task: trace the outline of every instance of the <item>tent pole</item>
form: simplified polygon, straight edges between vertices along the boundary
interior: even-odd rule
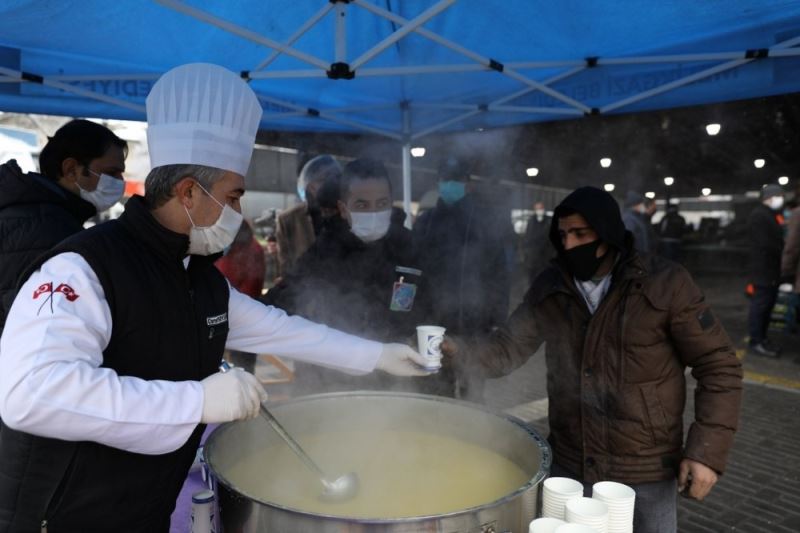
[[[411,230],[411,219],[412,215],[411,210],[411,158],[410,151],[411,147],[410,126],[410,111],[409,107],[406,103],[402,108],[404,140],[402,147],[402,175],[403,197],[403,208],[406,214],[405,227]]]
[[[336,9],[335,36],[335,62],[340,63],[345,63],[347,60],[347,38],[346,15],[346,4],[342,2],[336,2]]]

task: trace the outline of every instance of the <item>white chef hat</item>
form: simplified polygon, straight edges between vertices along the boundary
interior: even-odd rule
[[[256,134],[262,113],[262,108],[254,92],[241,77],[220,66],[204,63],[192,63],[177,67],[167,72],[155,83],[146,100],[146,108],[148,127],[147,134],[151,168],[173,164],[191,164],[208,166],[230,171],[244,176],[248,170]]]

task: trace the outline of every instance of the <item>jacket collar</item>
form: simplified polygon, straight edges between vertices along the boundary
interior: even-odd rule
[[[142,242],[157,255],[168,262],[182,261],[188,252],[189,240],[187,235],[174,232],[164,227],[154,218],[145,198],[137,195],[130,198],[125,205],[125,210],[118,220],[136,239]]]

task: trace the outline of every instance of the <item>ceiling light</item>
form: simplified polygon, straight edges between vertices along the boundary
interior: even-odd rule
[[[712,124],[707,124],[705,128],[708,134],[708,135],[713,136],[717,135],[720,131],[721,129],[721,125],[717,123],[710,123]]]
[[[526,175],[530,177],[534,177],[538,175],[539,171],[539,169],[535,167],[531,167],[526,169]]]
[[[603,168],[607,168],[611,166],[612,162],[611,158],[605,157],[601,159],[600,160],[600,164]]]
[[[709,196],[711,193],[711,189],[706,187],[701,189],[701,192],[703,196]]]
[[[426,149],[423,147],[412,147],[410,150],[411,155],[414,157],[422,157],[426,154]]]
[[[765,160],[760,158],[759,159],[755,159],[753,163],[756,168],[763,168],[765,165]]]
[[[787,176],[782,176],[778,178],[778,183],[781,185],[787,185],[789,182],[789,177]]]
[[[645,193],[645,197],[646,197],[650,199],[654,199],[656,195],[655,196],[655,192],[650,191]]]
[[[674,181],[674,178],[670,176],[666,177],[665,177],[663,181],[666,186],[670,186],[673,185]]]
[[[612,183],[607,183],[605,184],[604,185],[604,190],[608,192],[610,192],[614,191],[615,187],[616,186]]]

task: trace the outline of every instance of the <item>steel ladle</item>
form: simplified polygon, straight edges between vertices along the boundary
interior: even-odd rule
[[[262,403],[260,407],[260,413],[290,448],[302,461],[305,465],[317,475],[324,488],[320,496],[321,500],[333,502],[345,501],[354,497],[359,487],[359,479],[356,473],[350,472],[330,482],[323,470],[318,466]],[[233,367],[223,360],[219,368],[221,372],[227,372]]]
[[[350,499],[355,496],[359,486],[359,480],[357,474],[353,472],[341,476],[333,481],[329,481],[326,475],[321,469],[308,455],[293,438],[283,427],[265,406],[261,404],[261,414],[292,450],[303,462],[306,466],[317,474],[324,488],[320,496],[324,501],[344,501]]]

